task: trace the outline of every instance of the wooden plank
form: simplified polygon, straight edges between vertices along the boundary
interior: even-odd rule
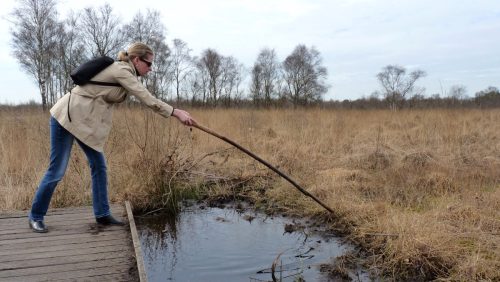
[[[83,211],[85,212],[73,213],[69,213],[65,214],[63,213],[55,215],[49,215],[45,216],[44,220],[46,223],[55,222],[67,221],[68,219],[85,218],[95,221],[95,217],[91,211]],[[12,217],[4,218],[0,219],[0,226],[19,223],[20,222],[28,222],[28,216],[24,216],[22,217]],[[118,212],[113,214],[114,216],[119,217],[123,217],[123,212]]]
[[[82,255],[81,256],[63,257],[47,258],[27,260],[22,261],[4,262],[0,262],[0,271],[5,270],[21,269],[24,268],[45,266],[58,265],[68,264],[82,262],[94,261],[101,260],[110,259],[118,257],[123,256],[123,251],[114,251],[112,252],[102,253]]]
[[[96,224],[94,219],[76,218],[71,220],[63,221],[55,223],[51,222],[49,223],[45,222],[48,229],[52,228],[57,227],[57,229],[61,229],[61,227],[65,227],[70,228],[68,227],[83,226],[91,226]],[[0,235],[21,233],[25,233],[28,231],[34,233],[30,230],[28,220],[22,220],[24,221],[16,224],[12,224],[0,227]]]
[[[79,212],[83,210],[92,210],[92,207],[86,206],[81,206],[77,207],[55,208],[49,208],[47,215],[57,214],[62,212],[64,213]],[[11,210],[9,211],[1,211],[0,214],[0,218],[9,217],[25,217],[29,214],[29,210]],[[121,207],[121,205],[117,205],[115,206]]]
[[[17,248],[6,249],[0,248],[0,260],[2,260],[2,257],[6,256],[35,253],[40,252],[60,251],[69,249],[74,250],[89,248],[102,247],[109,246],[128,245],[129,243],[126,237],[121,237],[120,240],[113,238],[106,240],[99,240],[97,241],[93,240],[89,242],[78,242],[72,241],[68,244],[61,243],[55,244],[51,246],[41,246],[37,245],[29,247],[22,245]]]
[[[68,217],[54,218],[49,218],[44,220],[44,223],[49,226],[54,225],[63,225],[66,223],[77,220],[82,221],[84,220],[90,223],[96,223],[95,217],[91,216],[66,216]],[[0,220],[0,228],[4,229],[20,227],[25,227],[29,226],[28,223],[29,222],[28,218],[21,218],[23,219],[18,219],[14,221],[5,222],[5,221]]]
[[[61,215],[80,214],[86,214],[92,216],[94,216],[93,212],[92,207],[73,207],[69,208],[48,209],[46,217],[56,217]],[[0,222],[5,219],[13,219],[28,218],[29,211],[18,211],[0,212]],[[123,206],[114,204],[110,206],[111,212],[115,215],[124,215],[126,211]]]
[[[127,200],[125,203],[131,233],[132,237],[133,244],[135,252],[135,257],[136,257],[139,280],[142,282],[147,282],[147,276],[143,259],[143,255],[139,238],[136,227],[135,222],[130,204]]]
[[[8,257],[0,257],[0,263],[7,262],[12,262],[37,259],[45,258],[50,259],[55,258],[59,258],[71,256],[77,256],[84,255],[97,254],[111,252],[125,252],[130,249],[130,247],[121,243],[120,245],[116,245],[96,247],[91,247],[80,249],[70,249],[50,251],[29,253],[27,254],[13,254]]]
[[[43,221],[47,224],[51,224],[55,223],[79,218],[82,219],[86,219],[95,221],[94,217],[92,214],[84,213],[75,213],[71,214],[63,214],[51,216],[46,216]],[[19,223],[23,223],[27,224],[28,222],[28,217],[22,217],[18,218],[8,218],[0,219],[0,227],[19,224]]]
[[[21,239],[11,240],[7,242],[7,244],[0,246],[1,251],[16,249],[25,248],[36,248],[37,246],[44,247],[58,245],[62,244],[66,245],[80,243],[90,242],[94,242],[97,240],[108,240],[112,239],[121,240],[129,240],[127,234],[123,234],[123,232],[111,232],[107,233],[99,233],[98,235],[84,234],[76,234],[69,238],[66,236],[65,238],[57,240],[37,240]]]
[[[53,226],[48,228],[49,232],[47,233],[36,233],[28,229],[28,231],[23,233],[12,234],[8,234],[0,235],[0,240],[9,239],[33,238],[48,237],[76,234],[82,234],[86,233],[91,234],[96,234],[105,230],[96,228],[93,224],[88,224],[86,225],[79,225],[71,227],[72,226]],[[108,230],[121,230],[123,229],[115,226],[110,226]]]
[[[123,230],[117,229],[115,230],[108,230],[105,232],[100,232],[96,234],[90,233],[81,233],[67,234],[63,234],[56,236],[39,236],[23,238],[15,238],[8,240],[0,241],[0,246],[5,245],[21,243],[26,242],[26,243],[31,242],[35,242],[54,241],[73,238],[73,239],[82,238],[91,238],[101,236],[106,236],[102,234],[109,233],[114,233],[119,234],[123,232]],[[33,233],[35,232],[30,232]]]
[[[127,263],[133,265],[134,261],[133,259],[125,257],[119,257],[110,259],[97,261],[81,262],[71,264],[44,266],[28,268],[2,271],[0,273],[0,280],[11,277],[24,276],[38,274],[56,273],[65,271],[82,270],[89,269],[91,270],[97,267],[109,267],[109,266],[125,264]]]
[[[95,228],[92,226],[77,226],[73,227],[55,227],[49,228],[49,233],[35,233],[28,229],[27,232],[22,233],[8,234],[0,235],[0,245],[7,244],[7,240],[27,239],[34,238],[32,239],[45,238],[51,238],[66,235],[82,234],[87,233],[93,235],[95,235],[101,232],[114,231],[127,230],[122,227],[118,226],[107,226],[104,228]]]
[[[27,217],[28,213],[28,211],[0,211],[0,219],[7,218],[9,218],[24,217],[22,216]]]
[[[67,271],[42,274],[26,275],[13,277],[12,281],[52,281],[56,279],[69,279],[73,280],[77,278],[90,278],[97,277],[105,275],[114,274],[123,274],[123,269],[128,267],[130,264],[121,264],[119,265],[110,266],[104,267],[97,267],[91,270],[88,269],[82,270]],[[11,280],[8,277],[7,281]],[[84,280],[87,281],[87,279]]]
[[[104,275],[98,276],[79,278],[75,278],[60,280],[55,280],[53,281],[60,282],[65,282],[69,281],[74,282],[100,282],[104,281],[123,282],[139,281],[136,279],[132,279],[133,276],[121,274],[107,274],[109,275]]]
[[[63,214],[81,213],[86,212],[93,214],[93,210],[92,207],[70,207],[66,208],[49,208],[46,216],[51,216]],[[7,218],[18,218],[27,217],[29,212],[27,209],[23,211],[6,211],[0,212],[0,219]],[[110,204],[110,208],[113,214],[120,214],[125,212],[124,206],[117,204]]]
[[[73,220],[63,221],[52,224],[46,224],[47,228],[51,231],[81,229],[81,228],[86,229],[92,230],[97,229],[102,230],[108,226],[100,226],[92,219],[71,219]],[[1,227],[0,232],[0,236],[5,235],[11,234],[26,233],[33,233],[29,227],[28,221],[26,221],[21,224],[5,226],[6,227]]]

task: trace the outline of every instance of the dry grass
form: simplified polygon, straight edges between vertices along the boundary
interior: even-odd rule
[[[328,219],[333,228],[345,234],[366,251],[369,265],[396,279],[434,279],[450,281],[500,280],[500,191],[499,187],[500,165],[500,110],[437,110],[392,112],[384,111],[270,110],[192,110],[202,124],[234,140],[281,169],[335,210],[335,216],[329,216],[315,203],[307,199],[285,181],[278,178],[263,166],[219,140],[197,130],[190,131],[173,120],[166,120],[146,110],[120,108],[115,112],[114,127],[106,148],[109,171],[110,196],[113,201],[131,199],[138,208],[151,209],[177,200],[186,193],[216,197],[245,197],[260,207],[273,208],[302,216],[321,215]],[[48,160],[48,114],[37,111],[0,111],[0,209],[27,209],[37,184],[45,170]],[[84,154],[75,146],[69,170],[55,193],[51,207],[90,204],[90,179]]]

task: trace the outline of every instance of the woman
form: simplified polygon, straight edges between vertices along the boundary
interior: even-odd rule
[[[75,139],[86,155],[91,170],[93,211],[98,224],[109,225],[123,225],[124,223],[115,219],[110,212],[107,193],[107,178],[106,165],[103,148],[111,128],[113,104],[124,102],[128,95],[132,95],[158,113],[166,118],[174,116],[182,123],[188,126],[193,125],[195,121],[188,112],[173,107],[152,96],[140,82],[137,76],[144,76],[151,70],[154,54],[151,48],[142,43],[133,43],[126,52],[122,51],[118,55],[118,60],[91,79],[95,81],[119,84],[121,87],[90,84],[82,86],[77,86],[64,96],[51,108],[50,131],[51,146],[49,167],[36,191],[29,216],[29,226],[34,232],[43,233],[48,231],[43,221],[49,206],[52,195],[58,183],[62,178],[67,168],[73,142]]]

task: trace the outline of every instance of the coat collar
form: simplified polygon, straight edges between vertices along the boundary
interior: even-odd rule
[[[132,69],[134,73],[138,78],[139,76],[139,74],[136,68],[135,67],[135,66],[131,60],[130,60],[127,62]]]

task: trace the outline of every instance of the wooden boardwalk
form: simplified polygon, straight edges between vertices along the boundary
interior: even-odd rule
[[[49,230],[49,233],[34,233],[29,228],[26,212],[18,212],[6,214],[0,214],[0,281],[139,281],[133,243],[129,226],[121,226],[101,227],[96,225],[91,206],[65,209],[51,209],[44,220]],[[113,205],[111,209],[114,216],[126,221],[127,215],[124,207],[119,205]]]

